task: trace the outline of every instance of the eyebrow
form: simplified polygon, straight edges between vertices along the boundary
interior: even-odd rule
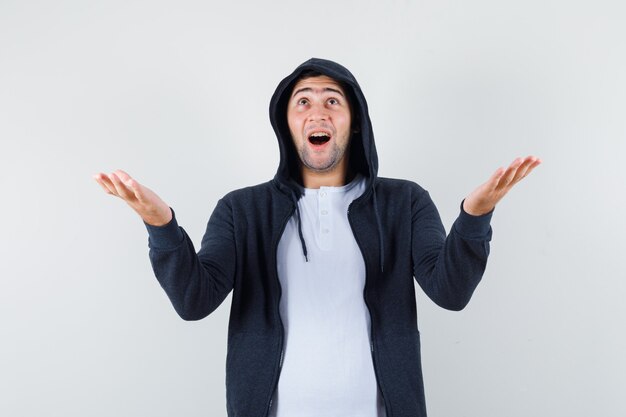
[[[309,87],[304,87],[306,88],[301,88],[293,92],[293,93],[291,97],[293,97],[300,93],[305,92],[311,92],[315,91],[313,89]],[[336,93],[345,98],[343,93],[339,90],[334,88],[328,87],[327,87],[322,90],[325,92],[332,92]]]

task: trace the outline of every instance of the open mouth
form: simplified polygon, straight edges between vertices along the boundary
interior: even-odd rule
[[[330,140],[330,136],[326,133],[322,132],[315,132],[309,136],[309,142],[314,145],[322,145],[326,143]]]

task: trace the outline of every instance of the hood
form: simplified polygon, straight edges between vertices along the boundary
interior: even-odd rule
[[[280,82],[271,98],[269,110],[270,120],[278,140],[280,152],[280,162],[275,178],[280,187],[286,187],[299,198],[303,193],[303,189],[300,179],[299,157],[292,141],[287,122],[287,105],[294,86],[303,72],[312,70],[332,78],[342,84],[348,96],[352,111],[353,128],[357,128],[357,133],[352,133],[350,149],[350,169],[355,173],[360,173],[366,178],[368,189],[372,187],[378,171],[378,162],[371,122],[369,117],[367,103],[359,85],[350,71],[341,65],[332,61],[318,58],[311,58],[299,66],[289,75]]]
[[[289,75],[280,82],[271,99],[269,111],[271,123],[278,139],[280,151],[280,163],[274,179],[279,188],[289,195],[294,203],[299,235],[304,257],[308,263],[307,249],[302,230],[302,220],[297,201],[304,194],[304,189],[300,181],[299,157],[292,141],[287,122],[287,105],[294,86],[304,71],[313,71],[327,76],[342,84],[350,102],[352,113],[353,132],[351,138],[349,162],[349,168],[354,174],[359,173],[366,178],[366,188],[364,195],[372,191],[372,200],[379,240],[381,273],[384,269],[384,245],[382,227],[374,185],[378,169],[378,161],[367,103],[359,85],[350,71],[341,65],[332,61],[318,58],[311,58],[299,66]]]

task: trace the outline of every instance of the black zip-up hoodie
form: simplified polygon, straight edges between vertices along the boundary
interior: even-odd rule
[[[270,102],[270,118],[279,142],[280,164],[273,180],[231,192],[219,200],[209,220],[200,250],[197,254],[190,239],[174,217],[169,224],[159,227],[148,226],[150,257],[155,274],[179,315],[186,320],[199,320],[214,311],[232,290],[233,294],[229,322],[226,367],[227,410],[230,417],[266,417],[281,370],[284,338],[279,306],[281,291],[277,271],[277,246],[288,220],[294,215],[298,217],[297,202],[303,192],[299,176],[298,156],[292,143],[286,120],[286,104],[295,83],[303,72],[313,71],[330,77],[341,83],[349,96],[356,133],[351,137],[351,169],[362,174],[368,183],[365,192],[349,205],[348,218],[365,263],[366,277],[364,297],[371,319],[371,349],[375,372],[388,417],[426,417],[415,300],[414,279],[434,302],[447,309],[460,310],[467,304],[484,271],[489,251],[491,213],[483,216],[471,216],[461,210],[447,238],[438,213],[427,192],[414,182],[377,177],[378,161],[366,100],[356,80],[347,69],[331,61],[313,58],[305,62],[279,84]],[[301,235],[303,254],[306,258],[306,243]]]

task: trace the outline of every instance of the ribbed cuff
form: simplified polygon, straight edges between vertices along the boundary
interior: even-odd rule
[[[471,239],[484,239],[489,237],[491,230],[490,221],[494,210],[482,215],[476,216],[467,213],[463,208],[463,202],[461,202],[460,213],[453,226],[457,232],[464,237]]]
[[[149,247],[157,249],[173,249],[180,245],[184,239],[184,236],[180,228],[177,223],[173,209],[169,208],[172,212],[172,218],[170,222],[161,226],[156,226],[150,225],[144,222],[149,235]]]

